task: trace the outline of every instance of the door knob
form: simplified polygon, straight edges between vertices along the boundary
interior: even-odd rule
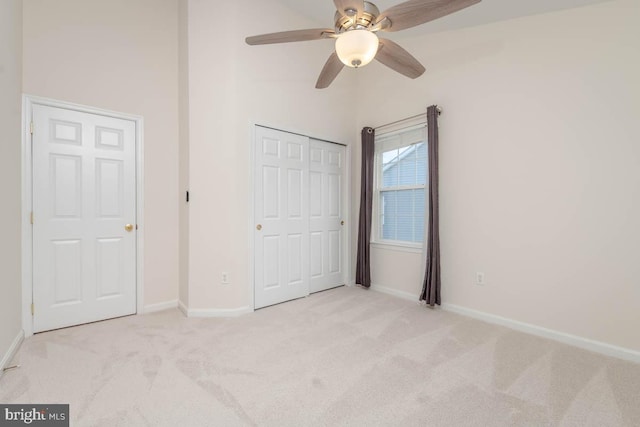
[[[131,232],[134,228],[135,227],[131,224],[126,224],[125,227],[124,227],[127,232]]]
[[[341,224],[343,227],[345,223],[344,219],[342,222],[341,220]]]
[[[260,224],[259,223],[256,227],[256,228],[259,232],[262,228],[262,225]]]

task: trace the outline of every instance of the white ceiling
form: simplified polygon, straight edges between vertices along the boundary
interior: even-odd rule
[[[452,30],[479,25],[525,16],[544,13],[605,2],[611,0],[483,0],[478,4],[453,14],[408,30],[401,31],[403,36],[410,36]],[[335,9],[333,0],[276,0],[291,9],[310,19],[320,27],[332,28]],[[371,0],[382,11],[403,1],[401,0]],[[274,28],[273,31],[299,29],[303,27],[294,25],[290,28]]]

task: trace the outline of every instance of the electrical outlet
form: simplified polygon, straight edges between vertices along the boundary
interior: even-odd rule
[[[229,273],[225,272],[222,272],[221,277],[221,283],[224,284],[228,284],[230,283],[229,278]]]
[[[485,274],[482,272],[476,272],[476,285],[483,286],[485,285]]]

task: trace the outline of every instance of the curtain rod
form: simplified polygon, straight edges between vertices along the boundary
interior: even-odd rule
[[[389,123],[375,127],[374,130],[379,130],[379,129],[393,125],[407,121],[421,117],[427,114],[425,113],[427,112],[419,114],[410,117],[399,120]],[[438,115],[442,115],[442,109],[440,106],[436,106],[437,112],[438,110]]]

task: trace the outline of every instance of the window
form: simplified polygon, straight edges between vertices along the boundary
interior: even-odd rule
[[[427,154],[426,131],[425,125],[421,125],[376,137],[375,179],[376,189],[374,204],[375,215],[374,220],[375,231],[374,241],[381,243],[386,243],[421,247],[424,240],[426,201],[425,192],[427,177]]]

